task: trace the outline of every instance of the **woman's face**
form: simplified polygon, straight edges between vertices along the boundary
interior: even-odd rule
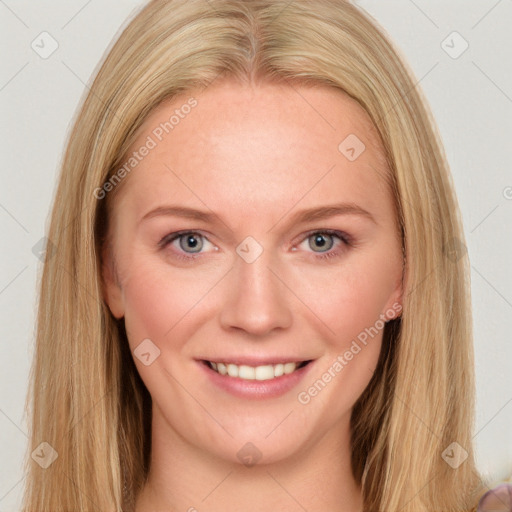
[[[173,439],[230,462],[276,462],[322,444],[331,448],[348,434],[351,409],[371,379],[378,360],[384,321],[400,313],[402,258],[392,197],[385,180],[386,169],[383,151],[366,113],[352,99],[336,89],[270,85],[244,86],[227,81],[163,103],[147,118],[126,158],[128,174],[116,200],[111,226],[118,281],[105,269],[106,298],[114,316],[124,317],[130,346],[138,370],[153,399],[153,434],[163,443]]]

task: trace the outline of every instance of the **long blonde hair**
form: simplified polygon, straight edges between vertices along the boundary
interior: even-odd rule
[[[383,143],[391,174],[405,259],[405,287],[402,317],[387,324],[378,368],[352,414],[352,468],[362,487],[365,511],[410,512],[474,510],[479,481],[474,462],[471,437],[473,414],[473,361],[468,266],[461,221],[445,157],[433,122],[415,81],[396,50],[369,16],[344,0],[208,0],[153,0],[131,21],[107,55],[81,107],[68,141],[47,235],[54,249],[46,253],[40,291],[35,352],[26,409],[31,406],[31,443],[26,459],[25,512],[134,511],[135,497],[144,484],[150,461],[151,397],[138,374],[128,347],[123,321],[115,321],[102,297],[101,255],[113,199],[124,181],[102,200],[95,191],[115,174],[141,123],[160,102],[192,89],[206,87],[221,75],[241,82],[276,81],[337,87],[355,99],[368,112]],[[45,470],[30,454],[37,449],[52,453],[46,441],[58,456]],[[459,455],[467,452],[467,459],[456,468],[441,455],[449,447]]]

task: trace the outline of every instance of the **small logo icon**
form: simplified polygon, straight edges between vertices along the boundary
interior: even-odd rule
[[[448,243],[445,247],[444,250],[446,257],[455,263],[464,256],[465,256],[467,252],[467,248],[459,239],[454,237]]]
[[[441,48],[453,59],[457,59],[469,48],[469,44],[458,31],[452,31],[441,43]]]
[[[133,351],[134,355],[146,366],[148,366],[152,364],[156,358],[160,357],[160,349],[149,339],[144,339]]]
[[[55,245],[46,237],[42,237],[32,248],[32,253],[42,262],[44,262],[46,254],[48,255],[48,260],[52,258],[55,253]]]
[[[47,442],[41,442],[37,447],[32,453],[31,458],[36,462],[44,469],[46,469],[57,459],[58,455],[57,451]]]
[[[262,454],[256,446],[252,442],[247,442],[237,453],[237,457],[241,463],[248,467],[254,466],[261,458]]]
[[[238,255],[248,263],[252,263],[261,255],[263,251],[263,247],[252,237],[248,236],[237,246],[236,251]]]
[[[34,51],[43,59],[47,59],[58,49],[59,45],[57,41],[47,32],[43,31],[32,41],[31,46]]]
[[[365,151],[366,147],[364,143],[354,134],[350,134],[339,144],[338,149],[349,161],[353,162]]]
[[[468,457],[468,453],[458,442],[452,442],[442,453],[442,457],[448,465],[454,469],[457,469]]]

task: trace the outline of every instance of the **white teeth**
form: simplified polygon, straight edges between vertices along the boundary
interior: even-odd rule
[[[284,372],[285,374],[289,374],[293,372],[296,368],[296,363],[288,363],[284,364]]]
[[[248,366],[244,365],[240,365],[238,373],[238,377],[241,378],[249,380],[254,380],[255,378],[255,368],[253,367]]]
[[[228,364],[227,367],[227,372],[230,377],[238,377],[239,373],[239,367],[236,365],[232,364]]]
[[[300,363],[291,362],[283,364],[281,363],[273,365],[266,365],[255,367],[244,365],[239,366],[231,363],[220,363],[209,362],[210,367],[222,375],[227,375],[231,377],[237,377],[246,380],[256,380],[263,381],[272,379],[287,374],[291,374],[296,370]]]
[[[255,368],[254,373],[256,381],[257,380],[267,380],[271,379],[275,377],[274,367],[271,365],[266,365],[264,366],[260,366]]]

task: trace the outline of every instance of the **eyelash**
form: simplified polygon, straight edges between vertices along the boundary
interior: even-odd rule
[[[337,230],[325,229],[323,230],[314,230],[307,233],[300,243],[302,243],[312,236],[320,234],[334,237],[339,239],[345,247],[353,246],[351,237],[347,234]],[[163,250],[173,242],[181,237],[188,235],[197,235],[207,240],[207,237],[196,231],[178,231],[180,232],[171,233],[163,237],[158,244],[159,248]],[[329,251],[315,254],[314,258],[318,260],[325,260],[333,258],[340,257],[344,249],[339,249],[335,250],[331,249]],[[184,256],[184,253],[175,252],[174,256],[182,260],[190,262],[197,259],[203,253],[197,253],[193,256]]]

